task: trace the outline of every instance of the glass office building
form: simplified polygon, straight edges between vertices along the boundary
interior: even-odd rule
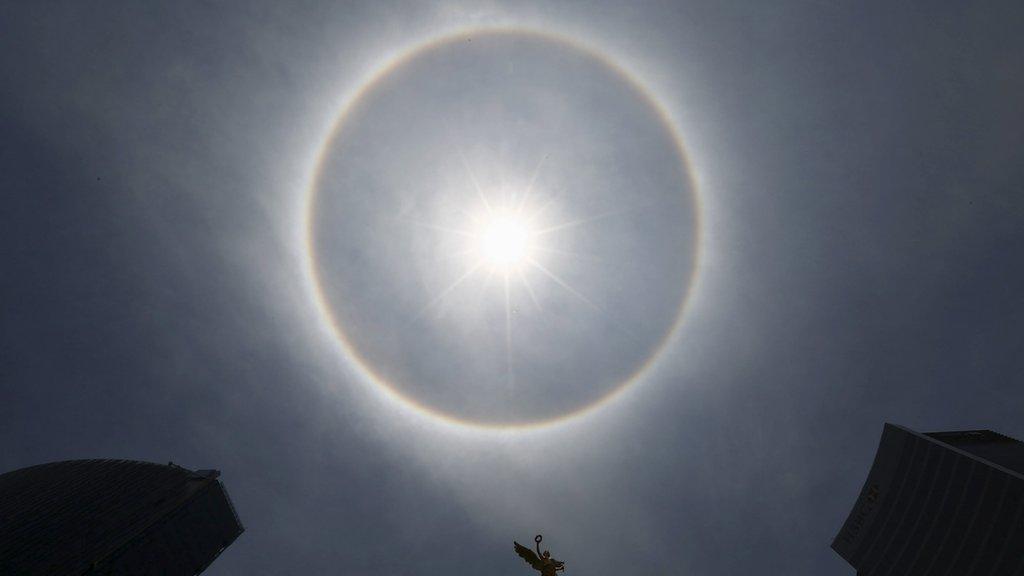
[[[858,576],[1024,576],[1024,443],[988,430],[919,433],[897,425],[886,424],[868,477],[848,518],[833,542],[832,548],[855,568]]]
[[[21,469],[0,475],[0,574],[35,575],[193,575],[201,573],[244,530],[216,470],[193,471],[177,466],[122,460],[81,460],[50,463]]]

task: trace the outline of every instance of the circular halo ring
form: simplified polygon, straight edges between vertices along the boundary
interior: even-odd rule
[[[572,38],[556,33],[528,28],[508,27],[485,27],[467,29],[449,33],[417,45],[394,58],[371,74],[354,92],[342,106],[317,154],[309,187],[306,192],[303,214],[305,270],[319,311],[347,357],[357,366],[362,375],[387,397],[403,406],[437,421],[458,427],[494,431],[522,431],[546,427],[567,422],[592,413],[620,395],[647,374],[679,331],[696,278],[701,242],[701,205],[697,185],[680,135],[668,112],[652,93],[637,79],[608,56]],[[572,411],[545,419],[499,422],[458,418],[423,403],[402,392],[378,373],[349,340],[324,294],[314,247],[314,218],[323,167],[334,142],[338,140],[350,112],[390,74],[425,53],[463,40],[470,36],[495,35],[534,38],[558,44],[582,53],[602,63],[639,95],[650,109],[654,111],[671,139],[688,185],[694,208],[694,241],[692,245],[688,280],[682,291],[671,327],[632,373],[600,397]]]

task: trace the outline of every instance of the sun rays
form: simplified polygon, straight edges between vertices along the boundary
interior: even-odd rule
[[[575,254],[557,246],[558,233],[628,212],[629,208],[576,219],[541,223],[559,195],[538,192],[537,183],[551,154],[544,154],[530,172],[526,185],[518,189],[502,186],[494,188],[484,188],[463,151],[455,146],[466,182],[472,190],[468,203],[476,205],[475,209],[460,208],[456,211],[462,219],[461,225],[454,226],[425,221],[412,222],[425,233],[447,237],[439,245],[459,247],[439,253],[432,261],[438,263],[458,260],[464,262],[462,267],[441,290],[436,291],[410,321],[417,322],[448,301],[457,298],[460,291],[477,278],[485,287],[496,277],[501,283],[499,304],[503,306],[505,367],[506,382],[510,388],[514,386],[514,297],[521,292],[531,303],[536,314],[545,312],[537,289],[547,282],[581,303],[599,312],[601,308],[543,260],[553,255],[568,259],[576,258]]]

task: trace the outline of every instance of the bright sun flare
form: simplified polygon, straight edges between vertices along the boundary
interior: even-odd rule
[[[465,283],[482,275],[486,284],[493,274],[501,277],[504,290],[506,368],[510,386],[513,380],[512,359],[513,304],[512,291],[522,289],[539,312],[543,309],[529,277],[539,277],[558,286],[577,300],[596,309],[596,305],[557,273],[547,267],[540,256],[546,253],[573,255],[551,245],[551,234],[607,217],[615,212],[605,213],[579,219],[550,221],[544,214],[552,211],[555,198],[533,188],[547,155],[539,161],[526,187],[518,190],[503,188],[486,190],[481,188],[465,157],[460,153],[468,179],[477,195],[477,210],[459,209],[466,218],[458,228],[429,222],[416,222],[422,227],[466,240],[462,250],[440,255],[443,259],[467,257],[464,269],[426,303],[416,314],[417,318],[440,305]]]
[[[500,211],[487,215],[474,236],[475,248],[480,258],[487,263],[496,271],[508,273],[520,269],[531,257],[533,232],[526,219],[510,211]]]

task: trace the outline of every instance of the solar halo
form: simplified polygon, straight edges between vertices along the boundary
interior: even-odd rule
[[[688,296],[695,279],[700,239],[699,198],[681,139],[668,114],[652,93],[628,72],[605,55],[568,37],[547,32],[514,28],[487,28],[461,31],[426,42],[402,54],[373,73],[344,104],[318,154],[316,164],[305,199],[304,226],[306,270],[318,308],[348,360],[375,389],[397,403],[440,422],[455,426],[491,430],[517,430],[534,429],[570,421],[603,406],[646,375],[678,331],[682,323]],[[368,356],[340,315],[335,300],[333,306],[322,268],[323,257],[317,247],[318,211],[321,207],[326,165],[334,150],[345,138],[347,128],[360,109],[366,107],[394,75],[425,57],[476,39],[478,43],[490,39],[522,41],[554,46],[578,57],[598,62],[618,80],[629,87],[657,119],[667,136],[672,155],[685,181],[679,192],[693,207],[689,223],[690,237],[688,267],[667,327],[642,358],[622,377],[598,396],[569,409],[535,418],[514,417],[507,419],[476,418],[458,414],[409,392],[377,362]],[[540,248],[535,241],[535,224],[517,210],[523,206],[520,198],[508,203],[509,194],[503,192],[506,201],[489,203],[486,193],[483,198],[484,207],[469,212],[468,225],[453,231],[471,239],[463,251],[480,266],[505,278],[506,320],[510,323],[507,300],[509,279],[532,267],[542,271],[567,290],[573,288],[535,259]],[[528,183],[519,187],[527,196],[541,168],[542,158]],[[460,275],[440,297],[457,288],[464,279]],[[471,169],[466,165],[468,180],[475,180]],[[511,387],[512,364],[510,359],[508,368]],[[473,182],[479,193],[481,184]],[[466,155],[460,151],[464,164]]]

